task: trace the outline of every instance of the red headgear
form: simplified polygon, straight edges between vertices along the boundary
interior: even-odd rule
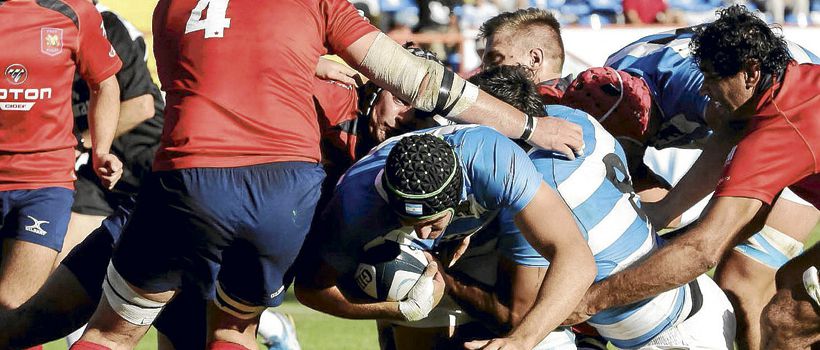
[[[627,137],[638,141],[643,140],[649,123],[651,107],[651,94],[646,83],[642,78],[633,76],[623,71],[619,71],[609,67],[595,67],[582,72],[570,85],[564,94],[562,100],[562,104],[567,106],[585,111],[594,117],[611,133],[617,137]]]

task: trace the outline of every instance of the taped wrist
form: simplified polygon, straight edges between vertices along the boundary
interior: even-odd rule
[[[433,302],[434,285],[432,276],[422,276],[412,288],[405,299],[399,302],[399,309],[406,321],[417,321],[427,317],[430,312],[434,307]]]
[[[362,69],[368,77],[387,89],[405,101],[411,101],[414,107],[422,111],[431,112],[447,117],[458,115],[471,106],[477,99],[479,92],[478,88],[434,61],[415,56],[380,32],[362,62]],[[428,76],[427,82],[422,90],[421,83]]]
[[[119,273],[117,272],[112,263],[109,262],[105,280],[103,284],[103,291],[108,302],[112,309],[122,318],[132,324],[143,326],[152,324],[166,303],[150,300],[144,297],[132,289]]]

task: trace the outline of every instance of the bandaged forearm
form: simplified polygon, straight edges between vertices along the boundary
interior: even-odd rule
[[[361,70],[372,80],[405,101],[410,101],[415,108],[449,117],[459,115],[471,106],[477,99],[479,92],[478,88],[434,61],[415,56],[382,33],[380,33],[369,49],[362,63]],[[422,86],[425,77],[427,77],[426,83]]]

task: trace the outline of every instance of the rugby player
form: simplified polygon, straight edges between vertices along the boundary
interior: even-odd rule
[[[520,65],[530,70],[533,82],[538,84],[539,94],[542,95],[544,104],[555,104],[559,102],[562,95],[572,80],[571,74],[561,78],[565,56],[564,47],[560,31],[560,25],[556,18],[548,11],[543,9],[529,8],[500,14],[484,22],[479,29],[479,36],[487,41],[482,57],[482,67],[487,68],[500,65]]]
[[[627,154],[638,192],[643,201],[688,201],[683,216],[681,226],[698,217],[709,198],[704,199],[715,187],[723,164],[739,133],[732,125],[726,125],[725,111],[716,103],[700,92],[704,76],[693,62],[689,45],[697,27],[690,27],[644,37],[611,55],[603,68],[594,68],[580,74],[568,90],[562,103],[591,113],[621,142]],[[773,211],[761,232],[736,246],[722,261],[715,276],[716,281],[727,292],[738,314],[739,343],[756,349],[759,340],[759,318],[762,308],[774,294],[774,272],[789,259],[802,252],[803,243],[820,217],[820,213],[808,203],[787,190],[774,206]],[[788,43],[789,54],[799,62],[820,62],[814,54],[793,43]],[[647,205],[657,227],[666,227],[671,215],[650,210],[659,206]],[[680,148],[703,150],[695,164],[688,155],[691,151]],[[676,189],[664,199],[670,184],[677,181]],[[647,164],[663,176],[656,175]],[[683,172],[688,174],[680,179]]]
[[[23,305],[7,313],[0,313],[0,348],[19,348],[56,339],[86,322],[100,299],[105,272],[114,245],[118,240],[133,207],[132,199],[119,202],[117,211],[111,215],[75,249],[70,252],[49,278],[48,283]],[[326,168],[333,169],[342,164],[349,164],[367,153],[367,144],[373,145],[387,135],[412,131],[404,126],[433,125],[429,113],[415,112],[406,108],[407,104],[371,83],[360,88],[337,81],[317,79],[314,83],[314,100],[322,129],[322,143],[323,162]],[[160,350],[201,348],[205,347],[204,334],[204,310],[206,302],[189,294],[179,294],[166,308],[154,324],[158,332],[158,346]],[[266,310],[261,317],[259,331],[264,343],[272,349],[298,349],[291,321],[284,315]],[[323,58],[317,66],[317,77],[344,79],[353,85],[357,82],[344,78],[358,73],[338,63]],[[420,57],[435,59],[428,51],[408,46],[409,51]],[[375,124],[392,127],[365,127]],[[48,322],[49,327],[33,327]],[[328,170],[330,181],[334,170]]]
[[[817,207],[818,203],[816,159],[813,155],[818,143],[815,95],[820,91],[820,68],[813,64],[797,64],[789,54],[787,42],[743,6],[732,6],[719,12],[719,17],[715,22],[708,24],[692,38],[692,57],[704,75],[702,91],[724,109],[726,120],[748,123],[743,138],[730,154],[710,204],[700,220],[686,228],[683,233],[646,259],[592,287],[571,321],[578,321],[609,307],[627,304],[681,285],[714,266],[730,248],[760,228],[774,201],[786,186]],[[800,319],[786,317],[790,327],[815,328],[808,332],[796,333],[784,331],[763,335],[769,344],[781,336],[797,334],[792,343],[817,340],[818,314],[815,304],[813,312],[802,314]],[[802,300],[789,306],[811,306],[807,288],[795,288],[801,284],[792,271],[787,285],[778,284],[786,290],[780,290],[772,302]],[[796,267],[817,263],[817,249],[811,249]],[[768,313],[763,315],[764,324],[772,319]],[[770,306],[767,311],[777,310]]]
[[[142,177],[150,172],[150,167],[159,142],[163,120],[162,114],[164,103],[159,89],[152,80],[146,61],[148,57],[143,34],[130,23],[104,6],[93,1],[102,18],[106,36],[116,51],[124,66],[115,74],[119,85],[119,121],[112,146],[112,152],[124,163],[123,175],[114,191],[106,191],[101,185],[88,161],[89,151],[92,147],[87,120],[90,94],[88,84],[76,73],[72,93],[72,110],[75,120],[74,132],[78,138],[80,155],[75,165],[77,172],[75,187],[74,202],[64,245],[64,250],[58,257],[58,263],[79,242],[100,225],[103,219],[113,213],[115,209],[131,196],[136,195]]]
[[[470,79],[481,88],[496,97],[509,101],[519,109],[566,119],[583,126],[586,143],[590,151],[573,162],[545,151],[529,152],[530,157],[546,183],[557,191],[570,207],[594,256],[598,271],[597,282],[639,260],[662,244],[641,210],[638,198],[633,189],[623,148],[600,124],[584,112],[556,105],[542,107],[535,87],[519,67],[503,66],[480,73]],[[734,317],[729,301],[713,281],[704,275],[689,284],[628,306],[606,310],[592,317],[589,322],[604,338],[619,348],[643,348],[684,346],[674,335],[679,334],[695,340],[686,344],[696,348],[731,349],[734,338]],[[498,276],[506,275],[508,279],[499,279],[494,288],[485,288],[461,274],[450,276],[443,272],[451,295],[500,321],[505,320],[513,326],[529,309],[540,282],[538,277],[547,271],[549,262],[532,249],[506,214],[502,211],[498,249],[502,256]],[[559,344],[546,342],[539,345],[539,349],[560,349]],[[509,295],[509,302],[504,302],[504,295]]]
[[[3,239],[2,263],[0,267],[0,310],[14,309],[32,296],[46,280],[62,247],[73,199],[74,163],[74,148],[77,142],[71,131],[73,124],[70,107],[72,79],[76,70],[90,85],[89,125],[94,146],[90,155],[94,170],[105,188],[113,188],[122,173],[122,164],[110,150],[118,117],[118,89],[115,74],[122,65],[114,49],[105,37],[100,16],[92,4],[83,0],[24,1],[14,0],[0,2],[0,40],[7,49],[0,51],[0,64],[3,74],[0,85],[0,167],[0,232]]]
[[[523,151],[511,141],[489,128],[469,125],[456,125],[425,130],[389,139],[348,170],[340,181],[318,229],[326,235],[315,247],[314,260],[296,279],[296,294],[300,302],[314,309],[344,318],[413,321],[424,320],[440,300],[443,285],[436,275],[437,264],[432,261],[405,301],[379,302],[365,297],[354,284],[355,273],[364,246],[383,239],[408,240],[425,249],[434,250],[443,245],[458,242],[480,231],[504,208],[508,208],[526,238],[543,254],[551,258],[555,265],[546,275],[533,310],[523,319],[516,335],[537,338],[536,342],[523,345],[532,347],[558,325],[552,321],[560,317],[566,304],[571,304],[574,293],[585,288],[594,274],[591,256],[565,205],[542,181]],[[428,343],[429,339],[413,338],[413,346],[421,348],[454,345],[450,343]],[[407,346],[398,333],[396,347]]]
[[[583,148],[579,130],[569,122],[552,122],[536,126],[531,118],[480,91],[441,66],[414,56],[369,25],[348,2],[340,0],[314,0],[303,3],[279,2],[259,4],[225,0],[160,1],[154,13],[155,44],[160,80],[168,96],[162,142],[153,167],[156,175],[146,183],[133,216],[114,252],[104,287],[104,295],[83,337],[71,348],[133,347],[167,302],[180,289],[199,293],[216,303],[209,304],[208,347],[214,349],[254,348],[257,318],[266,307],[280,305],[286,285],[285,271],[292,265],[309,228],[324,176],[319,162],[319,130],[311,101],[311,79],[319,56],[329,51],[340,54],[348,63],[417,108],[462,121],[485,121],[507,135],[573,156]],[[150,252],[152,260],[143,259]]]

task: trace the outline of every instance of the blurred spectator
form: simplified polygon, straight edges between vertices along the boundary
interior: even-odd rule
[[[809,0],[766,0],[765,4],[766,12],[770,15],[773,22],[782,24],[786,22],[786,17],[785,15],[787,7],[790,10],[793,17],[791,22],[795,22],[802,27],[808,26]]]
[[[465,3],[462,7],[462,14],[460,22],[461,29],[464,30],[478,29],[485,21],[499,14],[500,12],[497,6],[491,2],[486,0],[475,0],[473,1],[465,1]]]
[[[630,24],[643,24],[666,23],[674,22],[671,16],[667,13],[668,7],[664,0],[623,0],[623,10],[626,18],[626,22]]]

